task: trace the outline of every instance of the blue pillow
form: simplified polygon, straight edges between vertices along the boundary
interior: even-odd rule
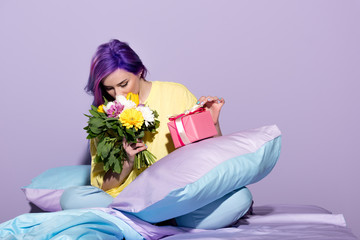
[[[60,204],[60,198],[65,188],[76,186],[90,185],[90,172],[91,168],[90,165],[81,165],[79,166],[68,166],[53,168],[46,171],[41,174],[33,179],[30,185],[23,187],[22,189],[26,196],[27,200],[31,202],[41,209],[45,211],[57,211],[62,210]]]
[[[154,223],[184,215],[202,207],[237,189],[261,180],[273,169],[279,157],[281,145],[281,133],[277,126],[273,125],[250,130],[244,131],[225,136],[209,139],[180,148],[158,161],[143,172],[115,198],[110,207],[130,213],[146,221]]]

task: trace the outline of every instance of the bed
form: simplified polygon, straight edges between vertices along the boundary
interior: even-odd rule
[[[281,143],[281,134],[277,126],[272,125],[236,133],[226,136],[205,140],[179,149],[155,163],[142,173],[114,199],[112,203],[106,208],[89,207],[80,209],[62,210],[60,201],[63,191],[70,187],[89,185],[90,166],[68,166],[50,169],[33,179],[30,185],[23,188],[27,199],[45,212],[23,214],[0,225],[0,239],[7,239],[169,239],[318,239],[357,239],[347,227],[343,215],[334,214],[320,207],[299,205],[274,205],[254,206],[251,214],[246,214],[232,225],[209,230],[179,227],[167,225],[161,226],[157,223],[186,215],[209,205],[229,193],[246,187],[259,181],[269,174],[279,158]],[[229,205],[225,212],[235,212],[237,206]],[[251,195],[246,199],[252,201]]]
[[[48,213],[31,213],[22,215],[0,225],[0,239],[135,239],[164,239],[168,240],[183,239],[226,239],[271,240],[291,239],[352,240],[357,239],[346,225],[344,218],[341,214],[334,214],[320,207],[304,205],[277,205],[254,206],[252,215],[246,215],[231,227],[214,230],[189,229],[170,226],[157,226],[130,215],[108,208],[70,210]]]

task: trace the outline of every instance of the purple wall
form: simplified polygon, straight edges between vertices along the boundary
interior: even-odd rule
[[[250,187],[257,205],[272,203],[290,203],[319,205],[337,213],[342,213],[355,234],[360,235],[358,226],[360,194],[358,189],[360,161],[359,153],[360,117],[359,111],[360,49],[360,4],[357,0],[269,1],[150,1],[121,3],[112,0],[104,6],[94,1],[13,1],[7,0],[0,3],[0,27],[1,31],[0,58],[1,99],[0,138],[2,173],[0,177],[1,186],[0,223],[31,210],[19,187],[29,184],[32,178],[49,168],[67,165],[81,164],[86,155],[85,125],[87,119],[81,114],[86,113],[92,98],[83,92],[88,75],[90,58],[99,44],[114,38],[126,41],[137,51],[150,71],[149,80],[175,81],[185,84],[196,96],[207,95],[217,95],[225,98],[226,104],[220,117],[224,134],[269,124],[277,124],[283,132],[283,145],[281,158],[273,172],[264,180]]]

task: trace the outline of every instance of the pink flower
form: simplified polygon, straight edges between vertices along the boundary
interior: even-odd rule
[[[109,102],[106,107],[106,113],[108,116],[109,117],[118,117],[119,114],[123,111],[124,107],[122,104],[116,101],[112,102]]]

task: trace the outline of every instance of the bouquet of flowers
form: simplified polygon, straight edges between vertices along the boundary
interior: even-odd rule
[[[88,134],[87,139],[91,139],[96,138],[98,143],[97,148],[97,153],[94,160],[97,163],[103,162],[105,172],[106,171],[111,170],[117,173],[121,173],[123,163],[128,157],[123,146],[123,140],[125,140],[129,143],[135,143],[145,135],[145,131],[154,132],[159,127],[158,114],[157,112],[142,104],[139,104],[139,97],[137,94],[129,93],[127,97],[121,96],[117,96],[115,101],[107,101],[105,98],[105,103],[99,107],[91,106],[90,115],[83,114],[89,118],[88,125],[84,128]],[[147,150],[136,153],[134,165],[138,169],[142,167],[148,166],[154,163],[157,158]]]

